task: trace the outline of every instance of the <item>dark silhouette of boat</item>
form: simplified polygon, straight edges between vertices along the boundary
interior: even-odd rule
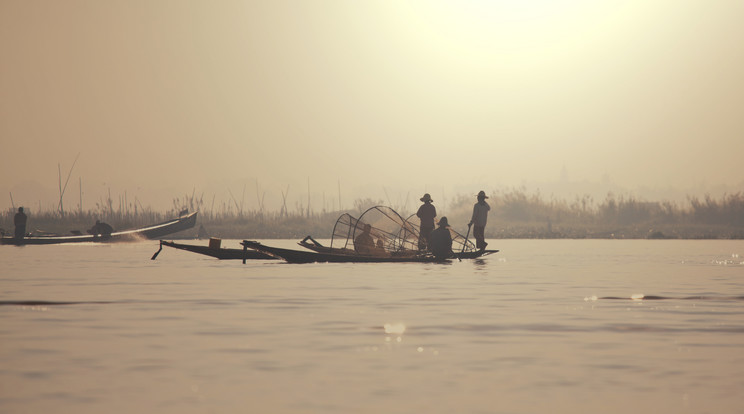
[[[195,226],[197,217],[197,212],[184,213],[178,217],[164,222],[135,229],[113,232],[109,235],[95,234],[88,234],[29,236],[19,240],[13,237],[5,236],[0,239],[0,244],[15,245],[29,245],[52,244],[74,243],[89,242],[129,242],[150,239],[159,239],[165,236],[185,230],[189,229]]]
[[[308,236],[298,243],[300,245],[308,249],[319,253],[339,255],[356,255],[357,253],[352,250],[343,248],[333,248],[325,246],[315,240],[310,236]],[[468,250],[466,251],[455,251],[450,258],[455,259],[473,259],[499,252],[499,250]]]
[[[159,249],[150,259],[155,260],[161,251],[163,246],[169,247],[212,257],[222,260],[243,260],[266,259],[275,260],[276,257],[253,250],[248,250],[244,248],[224,248],[212,241],[216,239],[210,239],[210,244],[207,246],[179,243],[172,241],[161,240]]]
[[[211,238],[208,247],[161,240],[159,248],[151,258],[156,259],[164,246],[213,257],[223,260],[242,259],[244,263],[248,260],[259,259],[281,259],[293,263],[330,262],[360,263],[407,262],[445,262],[449,259],[474,259],[498,252],[498,250],[477,250],[472,242],[450,228],[453,242],[453,253],[449,258],[437,259],[428,250],[419,250],[419,227],[413,222],[412,218],[404,219],[390,207],[376,206],[365,211],[358,219],[346,213],[341,215],[334,226],[330,246],[324,246],[309,235],[297,244],[308,250],[297,250],[273,247],[254,241],[244,240],[242,249],[221,248],[221,239]],[[368,226],[369,235],[375,240],[375,245],[363,251],[355,247],[354,240]]]
[[[309,235],[298,243],[305,248],[319,253],[353,255],[359,255],[353,241],[366,224],[370,224],[373,237],[378,243],[372,254],[397,257],[402,256],[425,256],[431,252],[420,250],[419,244],[420,230],[417,223],[418,219],[415,214],[403,219],[394,209],[384,206],[374,206],[365,211],[358,219],[346,213],[342,214],[337,220],[333,229],[330,246],[324,246]],[[449,258],[466,259],[477,258],[498,252],[498,250],[478,250],[475,244],[449,226],[449,231],[451,236],[453,253]]]
[[[404,263],[411,262],[416,263],[447,262],[448,259],[440,260],[429,254],[421,255],[416,254],[412,255],[400,255],[382,256],[355,254],[321,253],[314,251],[306,251],[274,247],[265,245],[256,241],[243,240],[242,244],[246,249],[250,249],[273,256],[291,263],[312,263],[316,262],[345,263]]]
[[[242,244],[246,248],[277,257],[292,263],[335,262],[438,262],[450,259],[472,259],[498,252],[498,250],[477,250],[472,243],[450,228],[453,242],[453,254],[445,259],[435,257],[427,250],[420,250],[418,241],[420,234],[418,226],[409,219],[404,219],[391,208],[383,206],[374,206],[365,211],[358,219],[346,213],[341,215],[334,226],[330,246],[324,246],[309,235],[298,243],[309,251],[278,248],[265,245],[255,241],[244,240]],[[366,237],[364,248],[360,248],[359,241],[362,234]]]

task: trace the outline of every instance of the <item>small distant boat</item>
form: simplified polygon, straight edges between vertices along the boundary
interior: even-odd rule
[[[264,259],[275,260],[276,257],[253,250],[248,250],[244,248],[224,248],[220,246],[220,239],[211,238],[208,246],[195,245],[189,244],[178,243],[171,241],[160,240],[160,248],[150,259],[155,260],[162,249],[162,246],[170,247],[216,258],[222,260],[247,260]]]
[[[52,235],[34,236],[27,236],[20,240],[13,238],[15,237],[5,236],[0,239],[0,244],[9,245],[29,245],[74,243],[89,242],[128,242],[146,239],[159,239],[167,235],[189,229],[195,226],[197,217],[197,212],[185,213],[178,217],[164,222],[136,229],[114,232],[109,235],[95,234]]]

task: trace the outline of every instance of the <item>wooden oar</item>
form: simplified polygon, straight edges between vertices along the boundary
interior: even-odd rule
[[[469,236],[470,231],[471,229],[472,223],[469,223],[468,226],[468,231],[467,231],[465,240],[463,244],[463,249],[462,247],[461,253],[464,253],[465,248],[466,248]],[[458,257],[459,261],[461,261],[461,259],[462,258]]]
[[[158,255],[162,250],[163,241],[161,239],[160,241],[159,250],[156,252],[154,254],[151,258],[151,260],[155,260],[156,259]]]

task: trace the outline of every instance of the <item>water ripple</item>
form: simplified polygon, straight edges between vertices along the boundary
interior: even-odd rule
[[[739,301],[744,300],[744,296],[698,296],[676,297],[669,296],[647,295],[642,295],[637,294],[627,297],[623,297],[611,296],[596,298],[597,297],[585,298],[585,300],[635,300],[633,301],[642,300],[695,300],[726,301]]]

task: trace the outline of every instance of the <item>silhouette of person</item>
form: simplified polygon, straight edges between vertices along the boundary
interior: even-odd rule
[[[477,196],[477,202],[474,206],[471,220],[469,225],[473,225],[473,235],[476,240],[476,247],[481,250],[485,250],[488,243],[485,242],[485,228],[487,221],[488,212],[490,211],[490,206],[485,201],[488,197],[486,196],[484,191],[480,191]]]
[[[354,248],[357,253],[364,254],[370,254],[375,246],[374,241],[370,233],[371,231],[371,224],[365,224],[362,233],[355,238],[354,243]]]
[[[420,232],[418,244],[418,248],[421,250],[425,250],[428,246],[429,241],[429,237],[435,226],[434,221],[436,214],[436,208],[432,205],[433,201],[430,194],[426,193],[420,200],[424,203],[419,208],[416,214],[420,219]]]
[[[453,255],[452,248],[452,239],[449,227],[447,217],[442,217],[438,223],[439,227],[431,232],[430,239],[430,247],[433,255],[438,259],[442,260],[452,256]]]
[[[107,223],[96,220],[95,225],[90,229],[88,231],[89,234],[106,236],[110,236],[114,229]]]
[[[388,252],[385,250],[384,246],[384,242],[382,238],[378,238],[375,246],[372,250],[371,253],[375,256],[389,256]]]
[[[15,238],[18,240],[25,238],[27,220],[27,216],[24,212],[23,207],[19,207],[17,212],[14,217],[15,233]]]

